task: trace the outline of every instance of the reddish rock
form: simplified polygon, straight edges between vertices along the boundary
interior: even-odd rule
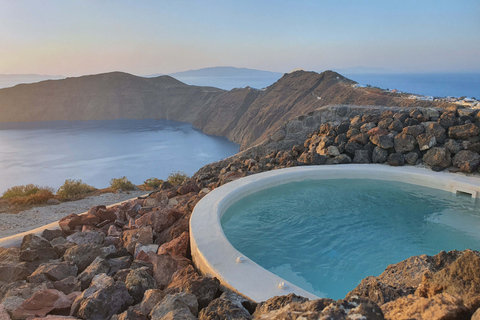
[[[0,304],[0,319],[5,320],[11,320],[11,319],[8,313],[3,304]]]
[[[187,317],[184,316],[180,317],[177,314],[177,317],[171,319],[195,319],[195,317],[198,313],[199,306],[196,297],[192,294],[183,292],[172,295],[168,295],[159,303],[153,308],[150,314],[150,319],[155,320],[166,319],[167,314],[176,310],[182,309],[186,309],[187,313]],[[188,311],[192,316],[193,317],[188,317]]]
[[[86,225],[95,226],[100,222],[100,218],[93,214],[88,213],[84,215],[80,215],[80,225]]]
[[[138,229],[128,230],[123,232],[122,237],[122,241],[123,247],[125,247],[130,254],[134,254],[135,247],[137,243],[145,244],[151,244],[153,241],[153,231],[151,226],[145,226]]]
[[[115,208],[107,208],[104,206],[100,207],[102,208],[98,208],[98,209],[95,213],[95,215],[99,218],[101,222],[106,221],[110,221],[112,222],[116,220],[117,219],[116,210]]]
[[[72,233],[76,230],[74,229],[81,224],[81,219],[79,215],[73,213],[59,220],[59,225],[61,230],[67,235]]]
[[[31,298],[24,301],[19,308],[13,311],[12,315],[14,319],[24,319],[30,316],[39,316],[43,317],[49,313],[68,312],[73,302],[80,293],[81,292],[76,292],[66,295],[62,292],[54,289],[49,289],[35,293]]]
[[[346,299],[351,298],[356,296],[368,299],[380,305],[397,299],[400,297],[405,296],[409,294],[414,294],[415,288],[402,286],[396,287],[381,282],[378,278],[370,276],[362,280],[360,284],[353,290],[347,294]]]
[[[423,150],[427,150],[437,145],[437,142],[435,136],[427,133],[425,133],[417,136],[417,140],[420,150],[425,151]]]
[[[385,304],[381,306],[385,319],[390,320],[408,320],[412,319],[421,320],[454,320],[469,319],[471,313],[464,305],[461,299],[446,293],[435,296],[431,298],[426,298],[410,295]]]
[[[437,122],[428,122],[425,126],[425,133],[435,136],[436,141],[440,144],[444,143],[445,140],[447,136],[446,135],[446,130]]]
[[[108,230],[107,232],[107,236],[112,237],[120,237],[122,234],[122,229],[114,225],[111,225]]]
[[[178,188],[177,193],[179,193],[181,195],[185,195],[192,192],[197,193],[202,189],[196,184],[197,183],[191,181],[185,184],[184,184]]]
[[[375,127],[367,132],[367,133],[370,137],[375,136],[389,135],[389,131],[386,129],[378,127]]]
[[[172,225],[176,221],[176,217],[171,211],[167,209],[162,209],[164,210],[154,211],[150,212],[135,220],[135,224],[140,227],[145,226],[151,226],[155,232],[159,233]]]
[[[171,281],[172,277],[175,272],[183,267],[183,265],[179,265],[179,262],[168,254],[164,254],[158,255],[151,252],[149,254],[150,260],[153,265],[154,280],[155,278],[157,285],[159,289],[165,288],[170,281]]]
[[[163,291],[156,289],[150,289],[145,291],[143,298],[139,306],[139,311],[144,314],[148,315],[151,311],[166,295]]]
[[[172,256],[179,256],[186,257],[188,249],[189,249],[189,233],[187,232],[183,232],[180,236],[167,243],[162,244],[158,250],[157,254],[162,254],[167,253],[171,255]]]
[[[180,270],[173,275],[171,281],[165,289],[166,293],[170,294],[178,292],[188,292],[194,294],[198,300],[200,308],[204,308],[215,298],[220,285],[219,279],[215,278],[205,277],[199,276],[192,266],[188,264],[188,266]]]

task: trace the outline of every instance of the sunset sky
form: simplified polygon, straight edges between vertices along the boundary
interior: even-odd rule
[[[106,0],[0,0],[0,74],[41,74],[74,76],[119,70],[139,75],[174,72],[216,66],[231,66],[283,72],[299,67],[315,71],[357,67],[382,68],[394,71],[419,72],[480,72],[480,0],[439,0],[371,1],[349,0],[313,1],[249,0],[245,1],[213,0],[138,1]]]

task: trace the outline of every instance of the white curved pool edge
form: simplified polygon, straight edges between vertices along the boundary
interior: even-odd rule
[[[0,247],[6,248],[11,247],[20,246],[22,242],[24,236],[31,234],[40,235],[45,229],[55,230],[60,228],[58,222],[60,220],[44,225],[40,227],[14,235],[2,238],[0,238]],[[108,208],[122,204],[129,201],[138,199],[138,197],[133,198],[129,199],[123,201],[106,206]],[[88,213],[88,211],[84,212],[78,215],[84,215]],[[149,196],[147,194],[139,197]]]
[[[454,193],[463,192],[471,194],[474,202],[480,195],[480,178],[443,172],[434,172],[428,169],[416,167],[393,167],[375,164],[347,164],[345,165],[329,165],[287,168],[253,175],[231,182],[212,191],[199,202],[194,209],[190,222],[190,239],[193,262],[203,274],[218,278],[223,286],[227,287],[257,302],[264,301],[272,297],[292,293],[312,299],[318,299],[319,297],[290,283],[260,266],[234,248],[226,238],[221,225],[220,220],[227,209],[234,203],[244,197],[262,190],[287,183],[308,180],[335,179],[350,178],[355,179],[359,178],[403,182],[443,190]],[[239,257],[243,257],[244,263],[236,262]],[[285,284],[284,288],[279,288],[281,283]]]

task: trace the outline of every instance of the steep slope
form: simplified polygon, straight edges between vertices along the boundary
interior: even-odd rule
[[[191,122],[196,118],[202,107],[224,91],[218,88],[189,86],[169,76],[162,76],[148,79],[119,72],[108,73],[54,81],[45,81],[33,84],[24,84],[0,90],[0,122],[40,121],[63,120],[96,120],[125,118],[130,119],[159,118]]]

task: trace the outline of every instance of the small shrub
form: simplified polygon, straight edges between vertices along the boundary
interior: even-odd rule
[[[188,177],[188,175],[184,172],[179,171],[175,171],[171,173],[170,173],[167,180],[170,183],[175,186],[178,185],[182,184]]]
[[[164,181],[160,179],[152,177],[153,178],[150,178],[145,181],[144,180],[144,185],[146,188],[147,189],[152,189],[154,190],[160,187]]]
[[[49,187],[40,187],[33,184],[29,184],[24,186],[15,186],[11,188],[4,192],[2,198],[7,199],[10,203],[14,205],[35,204],[40,204],[44,203],[49,199],[54,197],[53,193],[54,189]]]
[[[27,184],[29,185],[21,186],[15,186],[11,188],[4,192],[2,198],[7,199],[18,197],[23,197],[28,196],[37,192],[40,191],[40,187],[36,185],[32,184]]]
[[[135,185],[124,176],[124,177],[121,178],[111,179],[110,183],[110,187],[116,191],[120,190],[127,191],[133,190],[135,189]]]
[[[76,180],[74,179],[67,179],[62,186],[58,189],[57,194],[61,199],[70,200],[82,199],[85,195],[97,189],[94,187],[83,183],[81,179]]]
[[[37,192],[33,194],[27,196],[10,198],[9,202],[14,205],[39,204],[43,204],[45,203],[50,199],[54,198],[54,195],[50,190],[42,189]]]

